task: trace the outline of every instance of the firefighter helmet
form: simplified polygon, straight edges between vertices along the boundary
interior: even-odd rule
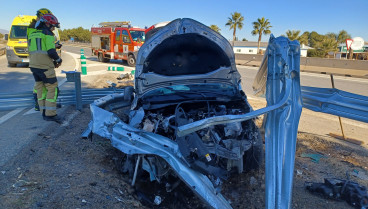
[[[36,14],[38,18],[41,18],[43,15],[48,14],[52,14],[52,12],[46,8],[42,8],[38,10],[37,9],[37,14]]]
[[[52,14],[46,14],[41,17],[41,22],[47,23],[54,27],[60,28],[60,23],[59,23],[57,18]]]

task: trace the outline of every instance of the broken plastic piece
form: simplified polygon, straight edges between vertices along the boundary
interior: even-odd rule
[[[319,194],[327,198],[340,200],[344,200],[348,203],[356,208],[368,208],[368,196],[366,187],[360,185],[354,182],[348,180],[344,180],[333,178],[329,179],[325,178],[323,183],[318,183],[306,182],[306,189],[312,193]]]
[[[302,153],[300,157],[307,158],[313,159],[312,160],[312,162],[319,163],[319,160],[322,158],[327,158],[327,157],[321,154],[307,153]]]

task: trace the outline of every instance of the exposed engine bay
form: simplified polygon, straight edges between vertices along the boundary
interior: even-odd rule
[[[226,179],[232,173],[242,173],[246,168],[247,170],[258,167],[260,158],[262,142],[257,128],[252,120],[241,122],[218,125],[195,132],[179,138],[176,134],[177,127],[183,125],[210,117],[225,115],[239,115],[244,114],[250,111],[250,107],[242,100],[225,102],[213,101],[190,101],[168,106],[158,109],[144,110],[141,107],[139,110],[131,111],[129,121],[124,121],[134,127],[146,131],[165,136],[178,143],[180,151],[189,165],[194,169],[209,176],[217,181]],[[255,153],[252,145],[257,147]]]

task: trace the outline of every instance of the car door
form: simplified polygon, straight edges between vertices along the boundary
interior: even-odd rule
[[[121,29],[116,29],[115,34],[115,39],[114,50],[115,54],[118,58],[122,58],[122,42],[121,33]]]
[[[126,29],[123,29],[122,32],[122,37],[123,47],[122,51],[124,59],[127,59],[129,50],[129,46],[130,46],[132,41],[131,40],[129,33],[130,32]]]

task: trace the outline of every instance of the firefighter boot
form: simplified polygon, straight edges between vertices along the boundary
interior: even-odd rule
[[[54,115],[56,116],[43,116],[43,119],[46,121],[53,121],[60,124],[62,123],[62,118],[58,117],[60,116]]]
[[[37,93],[33,93],[33,97],[35,102],[35,106],[34,107],[35,111],[40,111],[39,105],[38,102]]]

